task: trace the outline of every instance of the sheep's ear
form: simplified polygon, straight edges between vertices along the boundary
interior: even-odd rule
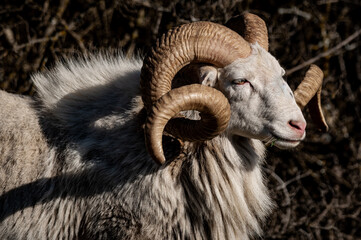
[[[214,87],[216,84],[218,77],[218,70],[216,67],[202,63],[191,63],[179,71],[175,77],[172,82],[172,88],[176,88],[187,85],[192,84],[196,84],[194,83],[201,84],[207,86]]]
[[[210,66],[203,66],[199,68],[199,75],[200,83],[203,85],[211,87],[215,87],[216,83],[218,79],[218,71],[216,67]]]

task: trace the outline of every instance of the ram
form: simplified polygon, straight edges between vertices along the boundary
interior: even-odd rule
[[[305,137],[306,122],[300,110],[311,100],[310,112],[322,127],[326,128],[319,101],[323,73],[313,65],[294,95],[282,77],[284,71],[276,60],[268,51],[267,29],[263,21],[255,15],[245,13],[224,26],[208,22],[195,22],[172,29],[161,37],[143,61],[136,57],[127,60],[120,54],[96,54],[58,64],[51,70],[35,74],[32,78],[38,90],[38,96],[34,98],[17,96],[0,90],[0,239],[244,239],[261,234],[260,224],[270,211],[272,205],[263,181],[261,168],[265,155],[264,143],[284,148],[296,147]]]

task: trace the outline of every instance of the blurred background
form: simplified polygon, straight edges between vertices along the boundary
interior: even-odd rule
[[[25,95],[32,95],[36,92],[30,79],[32,73],[53,66],[56,61],[90,51],[95,52],[107,49],[121,49],[128,56],[135,54],[144,55],[159,36],[170,28],[185,23],[202,20],[224,23],[231,17],[246,11],[259,15],[266,22],[269,32],[270,51],[287,71],[287,81],[293,90],[300,81],[311,63],[315,63],[323,69],[325,76],[323,86],[322,97],[325,116],[330,128],[327,133],[318,132],[313,126],[306,110],[305,115],[308,120],[307,136],[304,142],[294,150],[284,151],[269,147],[267,161],[264,171],[276,208],[264,224],[264,239],[361,239],[361,35],[361,2],[357,0],[322,0],[308,1],[286,0],[255,1],[249,0],[221,0],[217,1],[187,0],[125,0],[121,1],[69,0],[52,1],[48,0],[32,1],[2,0],[0,4],[0,89]]]

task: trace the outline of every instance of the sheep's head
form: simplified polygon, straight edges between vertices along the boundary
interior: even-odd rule
[[[276,146],[283,148],[294,147],[305,137],[305,130],[306,124],[300,108],[305,106],[320,88],[322,77],[318,77],[314,72],[315,67],[308,75],[295,93],[298,98],[297,103],[291,90],[282,77],[284,72],[274,57],[267,52],[268,48],[267,30],[263,21],[255,15],[247,14],[238,19],[232,19],[228,27],[208,22],[199,22],[183,25],[170,31],[161,38],[144,61],[141,76],[141,85],[143,101],[148,114],[145,129],[146,144],[149,152],[155,161],[161,163],[165,161],[162,146],[162,135],[165,130],[176,138],[187,141],[203,141],[211,139],[223,132],[232,135],[237,135],[275,142]],[[192,63],[203,63],[207,65],[194,68],[195,84],[187,85],[172,89],[172,81],[179,70]],[[201,120],[191,120],[180,117],[179,112],[187,110],[196,110],[200,112]],[[241,26],[241,30],[237,30],[232,26]],[[314,84],[315,75],[318,80],[318,85]],[[316,108],[322,119],[322,112]],[[243,24],[233,24],[240,20]],[[316,105],[320,107],[316,100]]]
[[[227,129],[227,134],[237,135],[269,141],[274,141],[276,146],[284,148],[296,146],[305,136],[305,132],[306,122],[300,109],[297,105],[292,92],[288,85],[283,79],[284,71],[274,57],[257,44],[251,44],[252,54],[246,58],[240,58],[223,68],[200,68],[202,83],[220,90],[224,94],[228,100],[231,108],[231,117]]]

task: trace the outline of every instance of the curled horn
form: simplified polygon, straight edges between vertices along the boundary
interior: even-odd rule
[[[248,42],[235,32],[222,25],[208,22],[196,22],[183,25],[171,30],[160,38],[157,43],[144,60],[141,75],[141,83],[142,98],[148,115],[145,127],[146,144],[148,151],[155,161],[161,164],[165,162],[162,146],[162,135],[165,128],[172,135],[183,140],[194,141],[202,141],[210,139],[222,132],[227,126],[230,116],[230,107],[228,101],[221,92],[206,86],[196,87],[192,85],[171,90],[172,81],[177,72],[184,66],[194,62],[208,63],[218,67],[224,67],[237,59],[247,57],[252,53]],[[182,119],[174,119],[167,124],[168,120],[184,110],[200,110],[201,120],[193,121]]]
[[[321,104],[321,93],[322,87],[323,73],[321,69],[315,65],[311,65],[305,76],[303,80],[297,88],[294,93],[295,98],[297,103],[301,110],[308,104],[310,114],[312,119],[318,127],[320,129],[323,131],[328,131],[328,126],[326,122],[322,111]]]
[[[233,17],[226,22],[225,26],[235,31],[242,36],[243,36],[246,41],[253,44],[257,42],[262,47],[267,51],[269,47],[268,38],[268,32],[267,27],[265,23],[261,18],[256,15],[250,13],[246,13],[241,15]]]
[[[148,150],[152,156],[157,162],[162,164],[165,160],[162,147],[162,136],[165,126],[167,131],[178,138],[190,141],[209,140],[216,136],[227,127],[230,116],[230,107],[226,98],[219,90],[198,84],[192,84],[175,89],[162,96],[154,105],[147,119],[145,133],[148,146]],[[177,118],[169,120],[179,112],[191,109],[201,112],[201,120],[190,120],[183,118]],[[194,134],[195,129],[202,129],[198,134]],[[204,104],[205,98],[213,104]]]

